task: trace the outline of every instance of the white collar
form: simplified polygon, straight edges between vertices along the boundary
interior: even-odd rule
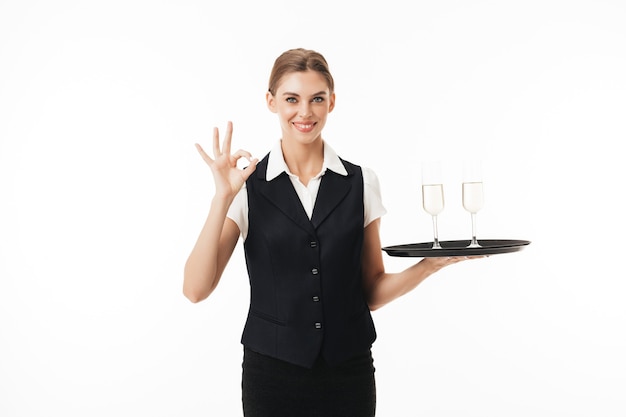
[[[266,181],[271,181],[283,172],[292,175],[289,170],[287,165],[285,162],[280,139],[270,152],[267,166],[266,177]],[[340,175],[347,176],[348,173],[340,159],[334,150],[325,141],[323,147],[324,151],[322,171],[316,176],[322,176],[326,171],[328,169]]]

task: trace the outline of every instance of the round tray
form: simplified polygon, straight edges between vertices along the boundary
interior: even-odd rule
[[[386,252],[389,256],[404,257],[439,257],[458,256],[489,255],[516,252],[522,250],[532,242],[525,240],[497,239],[479,239],[478,243],[482,246],[477,248],[473,248],[468,247],[470,240],[462,240],[440,241],[441,249],[432,249],[433,242],[416,243],[383,247],[382,250]]]

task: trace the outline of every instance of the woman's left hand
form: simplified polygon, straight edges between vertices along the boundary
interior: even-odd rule
[[[475,255],[471,256],[459,256],[437,257],[431,257],[425,258],[419,262],[429,264],[429,266],[435,270],[438,270],[444,267],[464,261],[474,259],[479,259],[489,257],[486,255]]]

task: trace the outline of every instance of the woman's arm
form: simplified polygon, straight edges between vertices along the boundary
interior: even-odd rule
[[[225,217],[230,203],[214,198],[207,218],[194,247],[185,264],[184,273],[183,294],[191,301],[196,303],[205,299],[211,294],[216,287],[236,245],[239,235],[239,229],[234,221]]]
[[[239,235],[239,229],[235,222],[226,217],[229,208],[233,200],[249,176],[255,171],[257,159],[252,159],[249,152],[240,150],[231,155],[232,123],[228,122],[223,147],[220,147],[218,128],[214,128],[213,141],[213,147],[214,159],[207,155],[201,147],[196,144],[199,153],[210,168],[212,172],[215,184],[215,192],[207,218],[194,247],[185,264],[184,273],[183,293],[191,302],[198,302],[207,298],[216,287],[236,245]],[[250,165],[245,169],[239,169],[236,162],[241,158],[249,159]]]
[[[365,229],[362,262],[365,296],[371,311],[375,310],[412,290],[428,277],[445,266],[456,263],[469,258],[463,257],[424,258],[419,262],[399,273],[386,273],[383,261],[380,238],[380,219],[375,219]]]

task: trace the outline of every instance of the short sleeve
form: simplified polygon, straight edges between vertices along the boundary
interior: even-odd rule
[[[362,167],[364,186],[364,228],[373,221],[383,216],[387,212],[382,202],[382,198],[380,186],[378,178],[374,171],[368,168]]]
[[[247,235],[248,229],[248,205],[247,190],[245,184],[244,185],[237,194],[234,199],[227,213],[227,217],[234,221],[239,228],[241,235],[244,241]]]

